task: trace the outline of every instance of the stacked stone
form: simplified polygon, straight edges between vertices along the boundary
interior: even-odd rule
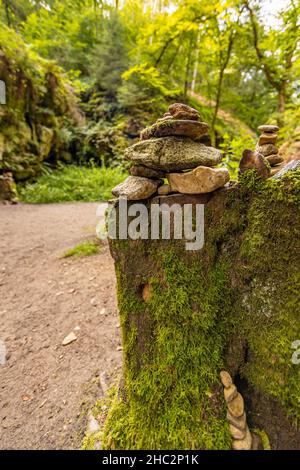
[[[224,387],[224,396],[227,406],[227,420],[229,424],[229,428],[233,439],[232,450],[252,450],[253,446],[253,438],[248,427],[245,410],[243,397],[237,390],[229,373],[223,370],[220,374],[221,381]]]
[[[210,140],[207,134],[209,126],[205,123],[200,121],[199,111],[178,102],[169,107],[169,111],[153,125],[142,131],[140,142],[128,148],[125,152],[125,160],[131,162],[130,176],[122,183],[112,190],[113,194],[121,198],[125,197],[129,200],[147,199],[155,194],[166,195],[175,192],[185,194],[200,194],[209,193],[225,185],[230,179],[228,169],[214,167],[220,163],[222,157],[220,151],[210,146]],[[163,184],[166,177],[169,184]]]
[[[263,125],[257,128],[261,134],[258,143],[256,147],[256,151],[260,154],[264,156],[270,165],[275,170],[271,170],[271,175],[275,174],[280,169],[279,167],[284,160],[279,154],[279,150],[276,146],[278,135],[279,128],[275,125]]]

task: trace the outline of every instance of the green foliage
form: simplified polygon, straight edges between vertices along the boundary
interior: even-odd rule
[[[122,106],[132,111],[137,110],[141,111],[145,110],[151,113],[162,113],[166,112],[167,104],[167,99],[175,95],[179,91],[171,88],[165,77],[161,76],[159,72],[155,67],[143,63],[134,66],[123,74],[123,78],[125,82],[119,91],[119,101]]]
[[[19,186],[20,199],[24,202],[31,203],[50,203],[74,201],[103,201],[112,198],[111,189],[125,179],[125,176],[120,169],[100,168],[93,167],[91,168],[72,166],[66,166],[59,170],[51,172],[40,177],[36,183],[29,183],[24,186]]]
[[[125,27],[122,23],[118,12],[112,12],[110,16],[103,20],[101,37],[99,38],[90,55],[90,63],[91,75],[100,89],[104,90],[106,95],[112,99],[114,99],[118,90],[122,83],[122,75],[128,67],[129,63],[126,39]]]
[[[293,129],[297,124],[297,111],[299,107],[299,91],[298,78],[300,67],[298,40],[299,34],[299,0],[289,2],[285,10],[279,11],[273,24],[266,25],[263,13],[266,2],[229,0],[229,1],[175,0],[170,8],[169,2],[154,2],[150,5],[143,0],[127,0],[121,3],[108,1],[79,0],[32,2],[28,0],[7,0],[0,5],[0,45],[9,61],[10,74],[26,84],[14,83],[12,93],[10,77],[1,77],[8,81],[9,95],[9,108],[3,121],[8,141],[13,133],[8,124],[29,119],[54,130],[51,146],[36,141],[20,147],[20,140],[25,141],[24,129],[13,130],[14,149],[10,149],[5,168],[13,169],[14,176],[23,181],[37,174],[41,169],[40,160],[56,164],[58,159],[81,164],[94,163],[116,166],[119,162],[125,146],[130,145],[142,129],[166,111],[171,101],[190,102],[200,109],[202,117],[212,126],[212,137],[216,145],[225,151],[226,163],[234,176],[243,147],[252,147],[256,135],[250,131],[265,121],[279,122],[282,127],[280,141],[292,139]],[[74,90],[80,98],[80,110],[74,96]],[[30,129],[25,128],[28,137]]]
[[[100,249],[100,245],[98,240],[88,240],[90,241],[85,241],[79,244],[62,255],[61,258],[78,257],[85,257],[94,255],[99,253]]]

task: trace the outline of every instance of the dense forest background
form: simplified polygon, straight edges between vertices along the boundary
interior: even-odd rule
[[[63,1],[2,0],[0,6],[0,77],[7,85],[7,105],[0,107],[0,173],[10,170],[17,182],[29,181],[61,162],[91,166],[120,167],[123,149],[138,137],[140,130],[165,112],[172,101],[187,102],[199,110],[203,120],[210,124],[213,143],[224,150],[224,163],[234,171],[243,149],[254,146],[257,126],[266,122],[280,124],[280,142],[294,138],[299,121],[300,77],[299,22],[300,1],[212,0],[68,0]]]

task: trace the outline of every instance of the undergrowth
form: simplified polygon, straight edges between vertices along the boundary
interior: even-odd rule
[[[63,166],[59,169],[43,175],[34,183],[29,183],[24,186],[19,186],[20,202],[35,204],[80,201],[92,202],[108,200],[112,198],[111,189],[125,179],[126,175],[118,168],[80,167],[72,165],[68,166]]]
[[[91,256],[99,253],[99,252],[101,248],[99,241],[95,239],[96,240],[91,240],[85,241],[70,249],[61,256],[61,258],[78,257],[82,257]]]

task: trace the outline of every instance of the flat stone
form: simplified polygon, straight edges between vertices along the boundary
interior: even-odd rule
[[[169,185],[167,184],[166,184],[162,185],[162,186],[158,188],[158,195],[162,195],[161,196],[170,194],[171,193],[171,189]]]
[[[275,133],[263,133],[259,138],[258,144],[259,146],[267,144],[275,144],[277,140],[278,135]]]
[[[245,438],[246,437],[247,429],[247,427],[245,430],[241,430],[237,428],[232,425],[229,425],[229,429],[232,436],[234,440],[241,440]]]
[[[251,450],[252,446],[252,436],[248,428],[247,427],[246,435],[244,439],[240,440],[236,440],[234,441],[232,446],[233,450],[239,450],[237,451],[246,450]]]
[[[255,168],[262,179],[267,179],[270,175],[270,168],[266,160],[260,153],[249,150],[245,150],[243,153],[243,156],[239,164],[239,171],[241,174],[247,171]]]
[[[196,121],[190,120],[176,120],[167,118],[163,118],[163,120],[158,121],[153,125],[145,129],[141,133],[141,140],[147,140],[152,138],[172,136],[178,136],[187,137],[193,139],[197,138],[207,133],[209,127],[208,124]]]
[[[65,337],[62,343],[63,346],[66,346],[72,343],[77,340],[77,336],[73,333],[75,332],[71,332],[70,334]]]
[[[213,193],[202,194],[194,195],[182,194],[178,193],[176,194],[171,194],[167,196],[156,196],[150,201],[154,204],[158,204],[171,206],[175,204],[182,206],[189,204],[195,205],[198,204],[207,204],[212,197]]]
[[[228,170],[224,168],[220,168],[216,169],[203,166],[200,166],[190,172],[182,173],[171,173],[167,175],[168,180],[172,191],[176,191],[185,194],[198,194],[209,193],[225,185],[230,179],[230,175]]]
[[[201,165],[206,166],[214,166],[221,162],[222,156],[220,151],[212,147],[207,147],[201,143],[197,143],[190,139],[177,137],[165,137],[141,141],[126,149],[124,153],[124,158],[136,164],[140,164],[151,168],[168,171],[191,169]]]
[[[136,176],[148,178],[152,178],[157,179],[166,177],[165,176],[165,172],[161,170],[157,170],[145,167],[146,166],[139,166],[135,165],[137,166],[132,166],[129,171],[132,176]]]
[[[239,392],[236,397],[231,401],[228,404],[227,402],[228,409],[232,416],[238,418],[242,416],[244,412],[244,401],[242,396]]]
[[[112,190],[112,194],[120,198],[126,198],[129,200],[142,200],[147,199],[153,195],[157,190],[158,187],[162,182],[146,178],[133,176],[129,176],[126,180],[117,186]]]
[[[224,396],[225,400],[228,404],[230,402],[235,398],[236,398],[238,394],[236,386],[233,384],[228,388],[224,388]]]
[[[162,116],[165,117],[169,117],[173,119],[172,115],[170,114],[172,113],[167,112]]]
[[[259,131],[265,133],[272,133],[277,132],[279,131],[279,127],[275,125],[262,125],[258,127],[258,129]]]
[[[172,104],[169,108],[169,113],[174,117],[172,118],[179,119],[198,120],[200,116],[197,110],[187,105],[180,103],[174,103],[176,104]]]
[[[220,375],[221,381],[223,385],[225,388],[229,388],[232,384],[233,386],[233,381],[230,375],[227,371],[221,371]]]
[[[293,171],[299,168],[300,168],[300,160],[292,160],[281,168],[279,172],[274,176],[273,175],[273,179],[277,179],[282,177],[284,175],[289,171]]]
[[[244,412],[241,417],[235,417],[228,411],[226,416],[228,423],[232,425],[242,431],[244,431],[245,430],[247,425],[246,418],[246,413]]]
[[[257,152],[266,157],[267,156],[278,154],[279,151],[277,147],[273,144],[265,144],[263,145],[257,145],[256,148],[256,152]]]
[[[277,154],[273,155],[272,155],[265,157],[268,162],[271,166],[274,166],[282,163],[283,161],[284,163],[284,158],[280,156]]]

